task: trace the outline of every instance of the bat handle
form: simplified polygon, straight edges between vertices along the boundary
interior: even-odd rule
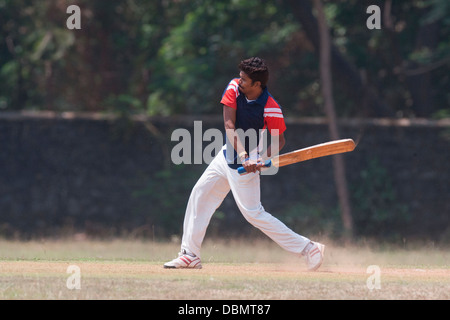
[[[262,164],[261,168],[262,167],[266,167],[267,168],[272,166],[272,162],[269,158],[269,160],[267,160],[263,162],[259,162],[256,164]],[[242,166],[237,169],[237,170],[240,175],[246,174],[247,173],[244,167]]]

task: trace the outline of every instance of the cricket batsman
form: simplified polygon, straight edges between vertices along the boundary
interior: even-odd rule
[[[285,144],[284,134],[286,127],[281,107],[273,98],[268,91],[267,86],[269,71],[265,61],[257,57],[253,57],[239,62],[239,77],[230,81],[222,96],[223,116],[227,142],[206,169],[192,190],[186,209],[184,221],[181,248],[177,258],[164,264],[164,268],[201,268],[201,247],[210,220],[216,209],[220,206],[227,194],[231,191],[240,211],[247,221],[260,230],[284,249],[293,254],[305,258],[308,270],[313,271],[318,269],[323,262],[324,245],[313,241],[292,231],[286,225],[266,211],[261,203],[260,194],[260,159],[277,154]],[[241,138],[237,131],[239,129],[244,131],[251,130],[258,132],[263,129],[267,130],[272,136],[277,135],[278,139],[278,145],[274,144],[268,146],[264,155],[260,155],[257,148],[251,148],[249,141]],[[241,175],[237,172],[238,166],[243,166],[248,174]]]

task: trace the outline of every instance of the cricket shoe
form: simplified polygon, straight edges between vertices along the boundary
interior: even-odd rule
[[[201,269],[202,267],[200,258],[192,254],[189,254],[185,251],[187,250],[183,250],[178,254],[178,258],[164,264],[164,268],[178,269],[179,268],[186,268]]]
[[[311,246],[307,252],[305,254],[307,265],[308,271],[315,271],[322,265],[325,246],[325,245],[322,244],[317,242],[311,242]]]

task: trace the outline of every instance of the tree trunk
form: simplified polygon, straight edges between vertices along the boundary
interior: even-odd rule
[[[331,44],[328,27],[326,21],[321,0],[314,0],[314,6],[317,12],[320,43],[320,73],[322,93],[324,100],[325,111],[328,120],[330,136],[332,140],[336,140],[340,139],[339,134],[333,96],[331,62]],[[353,226],[352,217],[347,185],[344,159],[342,155],[335,155],[332,157],[333,165],[334,178],[341,210],[341,216],[346,236],[351,237]]]

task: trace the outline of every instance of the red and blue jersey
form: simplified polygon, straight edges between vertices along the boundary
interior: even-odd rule
[[[286,130],[286,127],[281,107],[265,88],[260,96],[256,100],[248,101],[244,94],[241,93],[238,85],[239,79],[237,78],[231,80],[222,95],[221,104],[236,109],[236,121],[235,125],[236,129],[241,129],[245,132],[250,129],[252,129],[259,133],[263,130],[268,130],[269,133],[274,136],[281,134]],[[233,156],[230,154],[226,154],[228,162],[234,163],[234,165],[230,165],[230,167],[236,167],[237,161],[236,163],[237,156],[233,147]],[[245,147],[248,154],[251,155],[252,152],[246,142]],[[259,145],[259,134],[257,134],[258,143]]]

